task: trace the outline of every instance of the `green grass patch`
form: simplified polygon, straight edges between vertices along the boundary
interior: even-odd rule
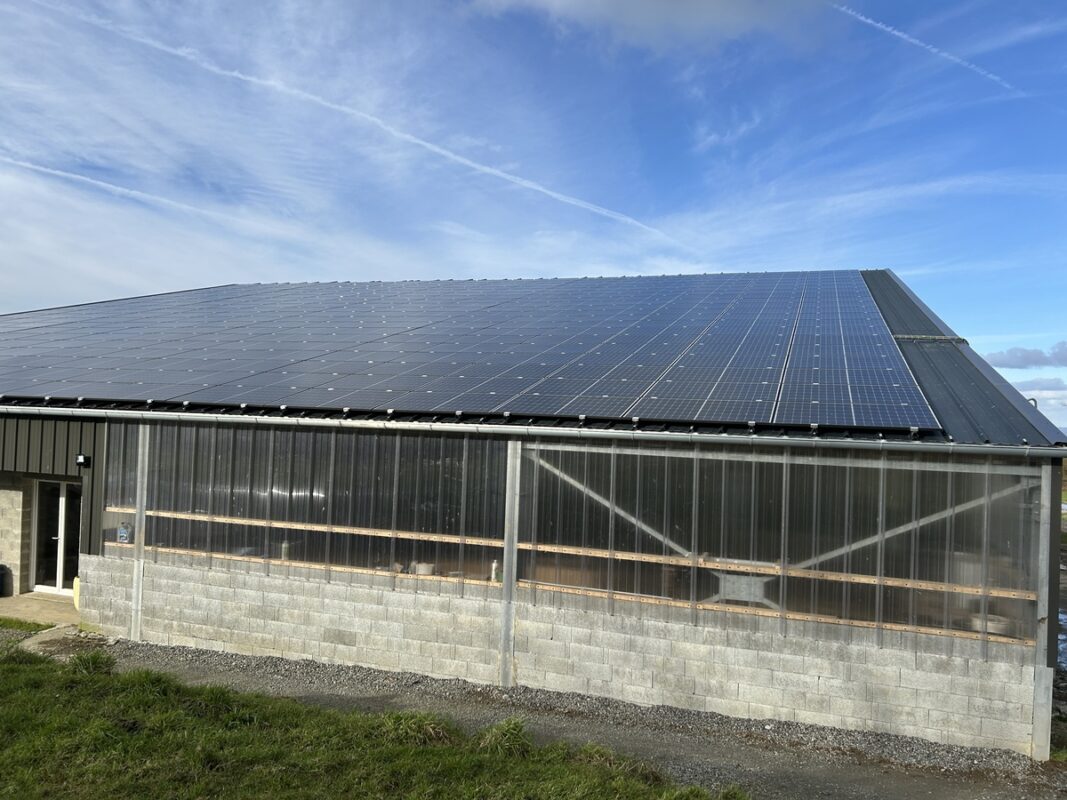
[[[54,626],[43,624],[26,621],[8,617],[0,616],[0,628],[19,631],[34,633],[49,629]]]
[[[470,737],[437,716],[420,713],[366,714],[328,710],[290,700],[238,693],[219,687],[186,687],[167,675],[146,671],[115,673],[113,659],[101,651],[80,654],[64,664],[8,647],[0,652],[0,797],[142,798],[146,797],[189,798],[330,797],[506,800],[513,798],[527,800],[708,800],[715,797],[700,789],[673,786],[651,767],[592,745],[577,749],[561,743],[537,747],[520,719],[507,719]],[[723,800],[745,800],[745,793],[733,787],[717,796]]]

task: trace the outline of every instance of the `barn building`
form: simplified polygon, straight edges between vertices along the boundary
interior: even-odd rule
[[[0,316],[0,563],[5,593],[78,590],[83,623],[108,634],[152,642],[358,664],[492,684],[540,687],[722,713],[888,732],[1048,757],[1056,631],[1060,475],[1066,437],[989,367],[890,271],[830,271],[590,279],[236,285]]]

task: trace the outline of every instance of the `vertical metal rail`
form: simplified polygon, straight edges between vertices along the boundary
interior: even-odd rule
[[[951,514],[946,519],[946,541],[945,566],[943,579],[947,584],[954,581],[951,570],[953,562],[955,523],[955,514]],[[955,476],[954,472],[947,472],[946,507],[951,509],[955,503]],[[944,618],[943,627],[946,631],[952,628],[950,593],[944,591]],[[951,651],[951,640],[948,640],[946,650]]]
[[[821,489],[821,463],[817,460],[813,460],[812,468],[813,468],[811,530],[812,557],[819,553],[820,537],[819,517],[821,509],[820,497]],[[810,603],[811,613],[819,613],[820,581],[811,580]]]
[[[787,618],[786,614],[787,598],[787,577],[785,572],[788,560],[788,547],[790,472],[790,448],[784,448],[782,456],[781,505],[779,567],[779,595],[778,602],[780,614],[779,619],[779,634],[785,636],[787,632]]]
[[[461,597],[465,595],[465,590],[467,581],[466,566],[467,508],[469,449],[470,437],[466,434],[463,438],[461,470],[460,475],[460,506],[458,524],[459,539],[458,568],[461,578],[458,588],[458,592]]]
[[[846,545],[851,545],[853,529],[852,518],[852,497],[853,459],[850,451],[847,457],[844,491],[845,496],[844,525],[844,540]],[[852,620],[851,607],[851,583],[845,583],[843,589],[842,606],[844,620]],[[845,557],[844,572],[852,575],[852,548],[846,548]],[[850,628],[850,641],[856,628]]]
[[[701,460],[698,456],[698,447],[694,445],[692,459],[691,538],[690,548],[691,556],[690,579],[690,592],[691,622],[694,626],[698,623],[697,597],[698,593],[698,564],[699,560],[698,545],[700,510],[700,470]]]
[[[909,573],[910,579],[914,581],[920,579],[917,574],[918,568],[919,527],[920,512],[919,497],[920,490],[919,471],[913,465],[912,470],[912,492],[911,517],[913,524],[910,540],[910,554]],[[917,589],[908,589],[908,614],[909,624],[914,627],[917,623],[916,614],[916,601]]]
[[[992,457],[987,457],[984,479],[983,502],[981,571],[981,583],[982,593],[980,603],[981,629],[981,656],[983,660],[987,660],[989,655],[988,625],[989,608],[988,597],[990,571],[989,566],[989,554],[991,519],[991,496],[992,492],[991,477]]]
[[[607,570],[608,614],[613,616],[615,612],[615,536],[617,512],[617,500],[616,496],[617,488],[617,463],[616,442],[612,441],[610,454],[609,499],[608,551]]]
[[[325,535],[325,543],[323,556],[324,560],[324,580],[329,583],[331,579],[332,551],[332,544],[336,535],[332,530],[336,523],[334,516],[334,502],[336,465],[337,431],[333,429],[330,433],[326,497],[326,524],[330,527]]]
[[[266,479],[266,492],[265,519],[273,519],[272,515],[275,472],[275,460],[274,455],[277,430],[273,428],[267,428],[268,444],[267,460],[268,468]],[[263,554],[265,561],[265,574],[270,575],[272,570],[271,541],[271,528],[265,527],[262,534],[263,540]]]
[[[395,591],[397,578],[396,559],[396,535],[398,519],[399,485],[401,454],[401,435],[395,436],[393,477],[391,503],[391,532],[389,548],[390,554],[389,568],[390,580],[390,588]]]
[[[540,480],[541,470],[539,466],[539,461],[531,460],[535,467],[531,472],[531,478],[532,486],[527,495],[530,499],[530,522],[527,532],[528,540],[535,545],[541,541],[539,526],[540,500]],[[538,564],[539,554],[536,548],[529,552],[529,575],[534,576],[538,575]],[[529,592],[534,602],[536,602],[537,594],[537,589],[530,589]]]
[[[135,540],[132,581],[130,628],[130,639],[139,642],[142,638],[142,611],[147,498],[150,446],[149,440],[151,427],[145,424],[138,426],[138,442],[135,499],[136,506],[135,523]]]
[[[209,516],[215,515],[215,493],[217,488],[215,481],[215,469],[217,457],[217,443],[218,423],[211,425],[210,436],[210,460],[208,468],[208,477],[206,510]],[[205,542],[207,569],[212,569],[214,565],[213,550],[214,539],[213,535],[218,523],[207,522],[206,527]]]
[[[877,644],[879,648],[884,647],[884,575],[886,510],[886,454],[882,452],[878,470],[878,479],[879,483],[878,494],[877,532],[878,538],[876,555],[877,575],[877,581],[875,603],[875,613]]]
[[[500,686],[511,687],[515,684],[514,665],[514,599],[517,569],[517,550],[521,493],[520,487],[522,447],[520,440],[512,439],[508,441],[506,469],[505,498],[503,582],[501,600],[502,612],[499,647]]]
[[[1059,531],[1059,514],[1054,512],[1054,490],[1058,494],[1062,477],[1058,469],[1054,470],[1051,463],[1045,462],[1041,468],[1040,512],[1038,537],[1038,577],[1036,610],[1037,626],[1035,634],[1033,707],[1031,757],[1042,762],[1050,756],[1053,680],[1056,655],[1054,635],[1057,627],[1053,615],[1058,610],[1050,602],[1050,592],[1058,590],[1059,573],[1058,558],[1053,559],[1053,554],[1058,555]]]

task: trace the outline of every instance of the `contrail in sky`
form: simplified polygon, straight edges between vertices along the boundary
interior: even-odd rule
[[[956,64],[1009,91],[1021,93],[1019,89],[1001,77],[975,64],[918,39],[896,28],[866,16],[847,6],[832,4],[833,8],[865,24],[887,33],[936,56]]]
[[[166,198],[117,185],[72,172],[52,168],[29,162],[0,155],[0,162],[23,169],[88,185],[124,197],[171,208],[193,214],[224,220],[228,222],[241,222],[238,218],[171,200]]]
[[[539,183],[503,170],[475,161],[442,146],[395,127],[384,119],[354,107],[344,105],[273,79],[267,79],[218,66],[191,48],[175,47],[131,31],[107,20],[35,0],[31,0],[37,5],[73,18],[124,39],[176,57],[216,75],[274,91],[337,112],[377,128],[398,140],[420,148],[442,158],[482,174],[496,178],[608,219],[641,229],[677,244],[672,238],[662,231],[625,214],[553,190]]]

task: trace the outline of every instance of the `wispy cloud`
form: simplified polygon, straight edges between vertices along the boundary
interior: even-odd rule
[[[1046,351],[1041,349],[1014,347],[1004,351],[988,353],[984,357],[991,365],[1002,368],[1023,369],[1051,366],[1062,366],[1067,367],[1067,341],[1060,341]]]
[[[976,38],[961,48],[961,52],[969,56],[983,55],[1015,47],[1047,38],[1061,36],[1067,33],[1067,19],[1047,19],[1037,22],[1030,22],[1004,28],[991,34]]]
[[[446,160],[481,174],[498,179],[605,218],[641,229],[657,236],[669,239],[662,231],[626,214],[556,191],[540,183],[474,160],[433,142],[400,129],[380,117],[349,105],[342,104],[274,79],[268,79],[219,66],[192,48],[171,45],[138,33],[99,17],[32,0],[37,5],[55,12],[64,14],[124,39],[183,60],[217,76],[239,81],[288,96],[347,116],[358,121],[371,125],[397,140],[422,149]]]
[[[0,155],[0,163],[6,164],[26,170],[78,183],[108,192],[114,195],[154,205],[228,222],[239,222],[238,218],[225,214],[175,201],[156,195],[124,187],[65,170],[56,169],[33,163]]]
[[[1002,77],[976,64],[919,39],[899,29],[864,15],[852,8],[844,5],[831,4],[833,8],[843,13],[862,23],[886,33],[942,59],[968,70],[981,77],[1003,88],[1013,92],[1020,92],[1020,90]]]
[[[737,121],[732,125],[724,129],[716,130],[711,130],[709,126],[703,123],[698,126],[694,137],[695,141],[694,148],[697,153],[702,153],[720,146],[729,146],[735,144],[750,133],[758,128],[762,121],[761,115],[755,113],[746,120]]]
[[[818,0],[714,0],[672,0],[668,2],[650,2],[646,0],[476,0],[476,6],[495,13],[512,10],[530,10],[545,14],[559,25],[573,24],[606,31],[617,41],[634,46],[664,50],[682,45],[703,49],[709,49],[742,36],[758,33],[771,34],[779,38],[792,39],[801,28],[796,25],[797,20],[809,16],[820,8]]]

